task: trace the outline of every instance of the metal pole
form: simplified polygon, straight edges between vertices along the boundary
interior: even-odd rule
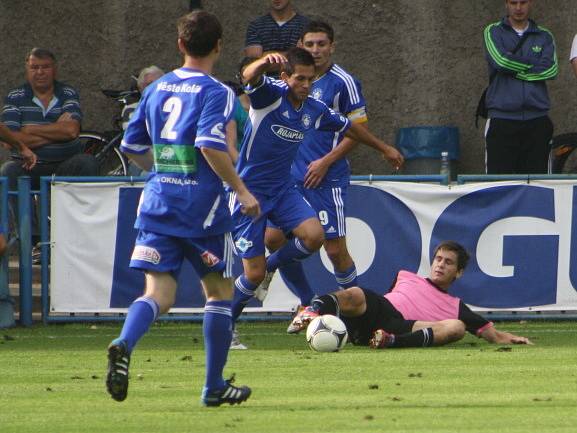
[[[6,253],[0,258],[0,328],[5,328],[14,326],[14,302],[10,294],[8,272],[8,264],[9,260],[8,247],[9,238],[8,215],[8,183],[6,178],[1,178],[0,183],[1,187],[0,192],[0,222],[7,246]]]
[[[26,176],[18,178],[18,228],[20,244],[20,266],[19,270],[20,276],[20,323],[25,326],[31,326],[33,321],[32,310],[33,297],[32,296],[32,263],[31,214],[31,178]]]
[[[49,268],[50,244],[49,221],[48,217],[49,213],[49,192],[50,182],[49,178],[41,177],[40,194],[40,218],[41,240],[41,289],[42,319],[46,325],[49,314]]]

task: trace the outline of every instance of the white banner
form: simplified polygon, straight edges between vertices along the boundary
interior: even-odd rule
[[[447,186],[428,184],[395,182],[354,183],[348,192],[347,243],[358,270],[359,285],[383,293],[388,290],[398,270],[405,269],[427,276],[433,247],[441,240],[452,239],[462,243],[471,253],[470,267],[450,291],[478,310],[493,311],[518,311],[577,310],[577,233],[577,214],[573,213],[576,191],[573,181],[510,181]],[[125,311],[131,300],[142,294],[143,280],[141,273],[127,267],[136,231],[132,227],[141,186],[122,183],[57,183],[51,190],[51,313],[85,312],[98,313]],[[189,266],[184,268],[180,277],[176,307],[170,312],[200,312],[204,303],[197,279]],[[322,250],[304,262],[306,275],[316,293],[325,293],[336,288],[331,264]],[[246,311],[291,311],[299,300],[290,292],[277,271],[264,304],[254,301]]]

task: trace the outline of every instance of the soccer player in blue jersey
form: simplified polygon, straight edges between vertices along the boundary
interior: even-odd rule
[[[306,135],[298,151],[292,166],[291,173],[295,179],[299,190],[315,210],[323,227],[325,236],[324,247],[329,258],[333,264],[337,284],[341,289],[358,285],[356,267],[348,251],[346,243],[346,198],[350,177],[350,166],[345,157],[356,145],[355,141],[339,132],[313,131]],[[301,41],[303,48],[311,53],[315,61],[316,78],[311,87],[311,96],[323,102],[335,111],[347,117],[351,122],[367,128],[367,117],[364,97],[358,80],[332,61],[332,55],[334,51],[334,31],[330,25],[321,21],[311,21],[304,29]],[[305,277],[300,262],[294,262],[280,268],[284,279],[293,287],[298,287],[301,294],[301,305],[307,305],[314,295]],[[283,232],[277,228],[268,227],[266,237],[266,243],[269,250],[275,251],[286,242]],[[379,149],[384,157],[397,169],[403,164],[403,157],[394,147],[387,145],[384,149]],[[290,325],[287,332],[291,333]]]
[[[250,219],[260,213],[259,203],[236,174],[227,151],[224,129],[232,113],[234,97],[233,91],[209,75],[221,51],[222,27],[215,16],[204,11],[194,11],[178,20],[178,47],[184,57],[184,66],[165,75],[147,87],[125,133],[121,149],[142,168],[151,172],[143,191],[135,227],[139,230],[130,264],[132,268],[141,269],[145,274],[145,293],[130,306],[121,334],[108,347],[109,365],[107,379],[107,389],[115,400],[122,401],[127,397],[130,355],[137,342],[160,314],[167,312],[174,302],[177,286],[176,279],[185,258],[190,262],[201,279],[206,298],[203,327],[206,355],[206,380],[201,400],[205,406],[218,406],[224,403],[239,404],[250,396],[251,388],[234,386],[222,377],[231,339],[231,302],[233,294],[231,281],[232,223],[223,188],[223,180],[235,191],[240,205],[240,212]]]
[[[242,179],[261,203],[262,215],[255,221],[240,213],[238,204],[231,195],[231,206],[235,227],[234,234],[236,249],[243,260],[244,272],[235,282],[235,296],[233,306],[233,319],[238,317],[261,283],[281,265],[305,258],[320,248],[324,240],[323,231],[315,212],[297,189],[290,174],[290,167],[299,146],[307,134],[317,130],[332,133],[342,133],[386,153],[389,147],[360,125],[352,123],[345,117],[335,112],[324,103],[308,96],[315,77],[315,61],[311,54],[300,47],[288,50],[286,57],[279,53],[270,53],[249,65],[242,71],[251,103],[249,118],[250,122],[245,131],[237,168]],[[268,219],[285,233],[291,233],[294,237],[265,259],[264,235]],[[279,64],[283,64],[282,81],[278,81],[265,76],[266,72],[275,68]]]

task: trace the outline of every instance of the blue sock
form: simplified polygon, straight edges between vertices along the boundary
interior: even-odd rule
[[[209,390],[222,389],[225,385],[223,374],[223,370],[226,363],[232,336],[231,301],[211,301],[206,303],[204,312],[203,327],[204,342],[205,346],[206,370],[206,380],[205,387]]]
[[[131,352],[138,341],[148,330],[150,326],[156,319],[159,313],[159,306],[152,298],[144,297],[140,297],[133,302],[128,311],[119,339],[126,341],[129,353]]]
[[[299,297],[301,305],[308,306],[315,295],[309,284],[300,261],[295,260],[282,265],[279,270],[282,277],[291,291]]]
[[[339,288],[344,289],[356,286],[358,285],[357,280],[357,273],[355,264],[353,262],[352,266],[343,272],[338,272],[335,270],[334,274]]]
[[[267,257],[267,271],[271,272],[277,269],[281,266],[292,261],[306,258],[313,253],[306,248],[299,239],[295,237],[287,242],[285,245],[275,252]]]
[[[235,288],[234,295],[234,299],[232,305],[232,319],[234,325],[245,307],[248,303],[254,296],[254,292],[258,285],[252,283],[248,280],[244,274],[243,274],[236,279],[234,284]]]

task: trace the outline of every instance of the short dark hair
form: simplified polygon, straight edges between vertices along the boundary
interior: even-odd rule
[[[310,21],[304,28],[301,34],[301,40],[304,40],[304,36],[309,33],[325,33],[332,44],[334,41],[334,31],[331,25],[324,21],[320,20],[316,20],[314,21]]]
[[[182,40],[187,54],[194,57],[205,57],[211,53],[217,45],[218,40],[222,39],[223,30],[219,21],[215,15],[203,10],[195,10],[179,18],[177,24],[178,34],[178,38]]]
[[[289,76],[293,74],[297,65],[311,66],[315,66],[314,58],[312,56],[309,52],[302,48],[297,47],[293,47],[288,50],[286,54],[287,62],[284,66],[284,72],[289,75]]]
[[[56,62],[56,58],[54,54],[49,50],[44,48],[34,47],[28,53],[25,60],[27,63],[30,58],[31,57],[35,57],[41,59],[50,59],[54,62]]]
[[[466,267],[470,258],[469,254],[463,246],[458,243],[454,241],[447,240],[442,242],[438,244],[434,251],[433,257],[435,257],[439,250],[453,251],[457,256],[457,267],[458,271],[464,270]]]

